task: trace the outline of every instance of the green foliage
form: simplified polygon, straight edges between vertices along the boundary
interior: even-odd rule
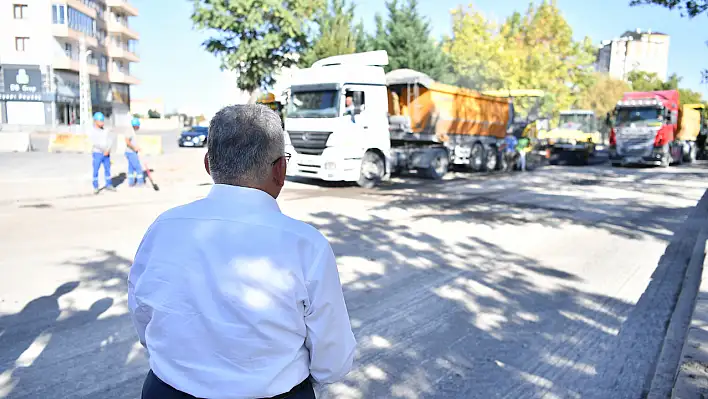
[[[696,92],[692,90],[688,89],[679,89],[681,103],[686,104],[699,104],[704,102],[701,92]]]
[[[309,67],[316,61],[320,59],[336,55],[353,53],[357,51],[358,33],[353,25],[354,13],[354,3],[347,5],[345,0],[330,0],[328,7],[318,12],[314,20],[318,28],[314,42],[311,46],[302,56],[299,63],[304,67]]]
[[[670,75],[669,78],[665,82],[660,79],[657,74],[640,71],[633,71],[627,74],[628,81],[631,83],[632,90],[637,91],[673,90],[678,89],[681,103],[686,104],[690,104],[703,103],[702,94],[689,89],[678,88],[682,78],[675,74]]]
[[[161,116],[159,112],[155,110],[151,109],[149,110],[148,111],[148,118],[153,119],[159,119]]]
[[[355,46],[357,52],[363,52],[370,51],[374,50],[372,44],[372,38],[366,33],[362,20],[354,27],[355,33],[355,39],[356,41]]]
[[[682,16],[687,16],[692,18],[704,12],[708,11],[708,0],[631,0],[630,4],[631,6],[646,5],[656,5],[668,8],[671,10],[676,9],[680,11]]]
[[[401,4],[396,0],[386,1],[387,15],[385,21],[380,15],[376,15],[376,31],[367,47],[374,50],[386,50],[389,58],[389,65],[385,68],[387,72],[395,69],[406,68],[412,69],[426,74],[438,81],[451,82],[451,66],[449,60],[443,52],[440,45],[431,38],[430,22],[419,13],[417,0],[410,0]]]
[[[212,31],[214,36],[204,42],[206,50],[221,58],[222,68],[236,71],[239,75],[238,86],[241,90],[253,91],[259,88],[272,86],[274,82],[273,74],[283,67],[288,67],[297,63],[295,54],[301,54],[308,49],[308,29],[311,25],[316,12],[324,7],[324,0],[193,0],[194,8],[191,18],[196,28]]]
[[[575,106],[576,109],[588,109],[593,110],[598,117],[602,118],[609,112],[613,110],[616,104],[622,97],[625,92],[631,91],[630,85],[622,80],[613,79],[606,74],[594,74],[592,84],[578,94]]]
[[[495,89],[541,89],[550,94],[541,112],[545,114],[569,108],[575,100],[575,95],[593,84],[593,63],[595,59],[595,49],[589,37],[579,43],[573,40],[571,27],[561,14],[555,1],[544,1],[537,5],[531,4],[524,14],[516,12],[510,16],[499,26],[471,7],[457,9],[452,12],[453,35],[445,40],[444,49],[451,59],[460,83],[480,90]]]

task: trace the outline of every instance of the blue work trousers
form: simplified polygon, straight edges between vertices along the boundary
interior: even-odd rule
[[[128,163],[128,184],[132,186],[132,185],[136,184],[141,185],[145,183],[143,170],[137,153],[133,152],[126,152],[125,155],[127,159]]]
[[[93,152],[93,185],[94,189],[99,189],[99,181],[98,176],[100,167],[103,166],[105,179],[105,183],[106,187],[112,187],[111,175],[110,168],[110,155],[106,156],[102,153],[97,152]]]

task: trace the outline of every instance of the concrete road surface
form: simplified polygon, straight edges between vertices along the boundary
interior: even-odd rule
[[[692,166],[666,169],[613,169],[607,166],[575,167],[548,167],[529,174],[495,175],[455,174],[443,183],[404,178],[370,192],[345,185],[290,181],[279,202],[284,212],[313,224],[330,239],[337,257],[350,315],[359,345],[355,368],[343,382],[323,389],[320,398],[639,398],[658,354],[681,271],[657,266],[670,239],[708,185],[708,168],[704,163]],[[209,181],[199,163],[202,151],[178,152],[184,172],[157,191],[120,187],[117,193],[53,197],[55,182],[42,181],[35,194],[0,203],[0,398],[137,398],[148,366],[146,356],[138,344],[126,310],[126,276],[141,235],[158,214],[168,208],[201,197],[209,191]],[[0,180],[0,192],[14,183]],[[0,162],[0,173],[9,166]]]

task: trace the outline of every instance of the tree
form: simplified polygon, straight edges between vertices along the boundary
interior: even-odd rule
[[[708,0],[631,0],[630,4],[631,6],[646,5],[658,5],[667,8],[671,10],[676,9],[680,11],[682,16],[686,16],[692,18],[704,12],[708,11]]]
[[[699,104],[704,102],[703,98],[701,93],[688,89],[679,89],[681,103],[686,104]]]
[[[417,0],[409,0],[403,4],[399,4],[398,0],[391,0],[386,2],[387,14],[387,20],[383,19],[380,15],[376,14],[376,33],[371,39],[370,47],[375,50],[386,50],[389,58],[389,65],[385,68],[386,72],[401,68],[409,68],[426,74],[436,80],[448,83],[451,79],[451,68],[449,60],[443,52],[440,45],[431,38],[430,22],[419,13]]]
[[[343,54],[350,54],[357,51],[357,47],[358,33],[353,25],[354,15],[354,3],[347,5],[345,0],[330,0],[328,7],[318,12],[314,20],[318,27],[316,38],[310,47],[303,55],[299,63],[306,67],[311,66],[317,60],[331,56]]]
[[[651,5],[656,5],[668,8],[670,10],[678,9],[682,16],[688,16],[689,18],[693,18],[703,13],[708,14],[708,0],[630,0],[630,6]],[[708,68],[701,71],[703,84],[704,83],[708,84]]]
[[[161,117],[160,113],[158,111],[151,109],[149,110],[148,111],[148,118],[153,119],[160,119]]]
[[[364,52],[373,50],[372,44],[372,40],[373,40],[371,36],[367,34],[364,28],[363,21],[362,23],[361,19],[354,29],[355,31],[355,41],[356,39],[355,46],[357,52]]]
[[[632,90],[629,84],[621,80],[614,79],[605,74],[595,74],[593,77],[593,83],[588,87],[578,94],[575,106],[578,109],[592,109],[598,117],[603,117],[609,112],[613,110],[616,104],[622,97],[624,93]]]
[[[309,46],[308,30],[316,13],[324,7],[324,0],[193,0],[194,7],[191,19],[196,27],[203,30],[211,30],[215,35],[203,43],[207,51],[221,58],[222,68],[236,71],[239,76],[237,84],[240,89],[252,92],[259,88],[272,86],[274,82],[273,74],[282,68],[297,64],[297,55],[305,52]]]
[[[575,95],[591,85],[595,50],[589,37],[579,43],[573,40],[571,27],[561,14],[555,1],[543,1],[538,6],[531,4],[524,14],[516,12],[510,16],[500,25],[493,23],[471,7],[458,9],[452,12],[453,35],[445,40],[445,51],[451,57],[454,70],[460,77],[460,83],[468,83],[479,89],[543,89],[549,96],[541,112],[546,113],[570,107],[575,100]]]
[[[702,94],[689,89],[681,88],[679,86],[682,78],[675,74],[670,75],[666,82],[660,80],[656,73],[652,73],[641,71],[632,71],[627,75],[628,80],[631,84],[632,90],[637,91],[675,90],[678,89],[681,103],[686,104],[690,104],[703,103]]]
[[[672,89],[678,87],[671,87],[674,82],[677,86],[680,80],[677,76],[673,75],[666,83],[661,80],[656,73],[652,73],[643,71],[632,70],[627,75],[627,80],[630,84],[633,91],[651,91]]]

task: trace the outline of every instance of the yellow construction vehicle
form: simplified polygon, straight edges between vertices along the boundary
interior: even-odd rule
[[[547,141],[552,163],[556,161],[565,155],[574,155],[577,159],[586,164],[595,153],[599,146],[604,146],[604,141],[603,136],[599,130],[599,126],[598,119],[593,111],[589,110],[567,110],[560,112],[558,126],[544,133],[539,139]]]

